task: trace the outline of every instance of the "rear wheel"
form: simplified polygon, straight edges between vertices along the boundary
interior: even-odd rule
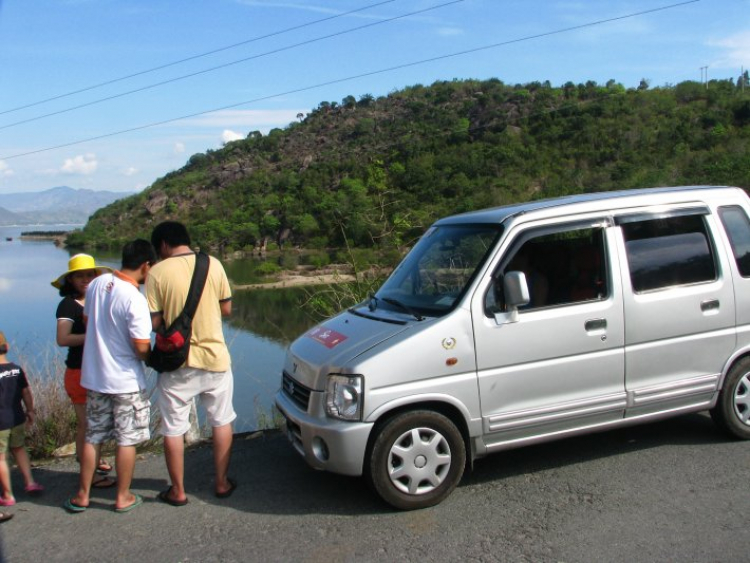
[[[381,429],[373,445],[367,464],[367,476],[375,491],[389,504],[399,509],[408,510],[423,508],[438,504],[448,496],[458,484],[463,474],[466,460],[466,449],[461,433],[450,419],[436,412],[423,410],[403,413],[388,421]]]
[[[717,425],[735,437],[742,439],[750,439],[750,358],[743,358],[732,367],[727,375],[716,405],[711,411],[711,416]]]

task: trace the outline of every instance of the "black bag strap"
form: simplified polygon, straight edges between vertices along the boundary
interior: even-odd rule
[[[192,321],[206,283],[209,266],[209,258],[207,254],[203,252],[197,252],[196,257],[195,266],[183,313]]]

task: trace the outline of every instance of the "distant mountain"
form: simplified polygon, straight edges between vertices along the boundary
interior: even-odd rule
[[[129,193],[84,189],[75,189],[65,186],[61,186],[38,192],[22,192],[2,194],[3,208],[0,208],[0,225],[69,224],[81,224],[86,223],[90,215],[97,210],[133,193]]]
[[[21,222],[25,221],[25,218],[19,215],[14,213],[3,207],[0,207],[0,226],[4,226],[13,225],[24,224]]]

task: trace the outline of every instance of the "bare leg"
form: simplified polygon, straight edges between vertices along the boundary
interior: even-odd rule
[[[88,506],[91,486],[100,452],[101,444],[92,444],[88,442],[84,444],[81,460],[79,484],[79,492],[70,500],[77,505],[85,507]]]
[[[169,498],[178,501],[184,500],[186,497],[184,486],[184,435],[178,436],[164,436],[164,442],[165,460],[170,478],[172,489]]]
[[[14,499],[11,486],[10,476],[10,472],[5,454],[0,454],[0,485],[2,488],[2,499],[8,501]]]
[[[130,491],[130,487],[134,472],[136,457],[136,446],[117,446],[115,459],[117,475],[117,494],[115,508],[123,508],[135,503],[135,497]]]
[[[232,425],[230,423],[225,425],[213,428],[213,445],[216,480],[215,489],[217,493],[223,493],[229,490],[231,486],[227,479],[231,455],[231,450],[233,439]]]
[[[32,475],[30,461],[26,450],[24,446],[16,448],[11,448],[11,451],[22,474],[26,487],[28,487],[35,483]]]
[[[74,409],[77,421],[76,430],[76,454],[80,464],[80,457],[84,447],[86,428],[86,404],[73,404]],[[101,458],[97,460],[98,462],[97,467],[103,463],[103,458]]]
[[[76,455],[80,463],[83,450],[84,450],[86,426],[86,404],[73,404],[74,409],[76,416]]]

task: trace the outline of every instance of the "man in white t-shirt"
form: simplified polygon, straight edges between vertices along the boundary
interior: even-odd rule
[[[87,431],[81,462],[79,490],[75,496],[65,501],[64,506],[71,513],[84,512],[88,506],[91,485],[102,442],[116,440],[117,495],[114,510],[119,513],[127,512],[143,503],[142,497],[130,491],[136,456],[136,445],[149,439],[150,404],[145,392],[145,368],[143,363],[150,351],[151,318],[145,296],[139,291],[157,257],[150,242],[139,239],[126,244],[123,249],[121,270],[101,275],[92,281],[87,289],[84,310],[84,319],[87,325],[82,368],[81,386],[87,389],[86,413]]]

